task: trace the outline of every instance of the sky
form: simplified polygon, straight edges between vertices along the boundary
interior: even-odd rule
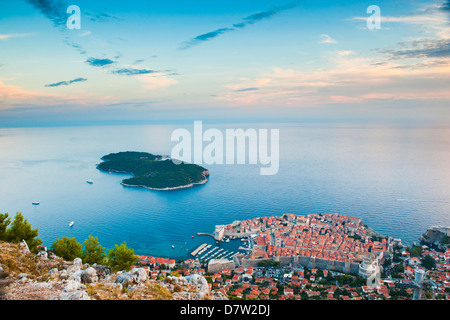
[[[0,126],[43,125],[47,124],[165,122],[189,121],[266,122],[327,122],[450,123],[450,0],[416,0],[330,1],[326,0],[190,1],[156,1],[18,0],[14,1],[0,0]],[[79,29],[69,28],[67,22],[74,12],[66,9],[73,4],[79,8]],[[369,28],[368,19],[375,17],[376,12],[367,10],[373,4],[380,9],[379,28]]]

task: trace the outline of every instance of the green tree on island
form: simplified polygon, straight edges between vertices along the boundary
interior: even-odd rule
[[[125,241],[119,247],[116,243],[114,249],[110,249],[108,253],[108,264],[110,268],[114,271],[120,271],[122,270],[129,271],[132,265],[136,263],[138,259],[135,255],[134,249],[128,248]]]
[[[82,258],[82,245],[78,242],[77,242],[75,238],[62,237],[61,239],[56,239],[52,245],[50,250],[57,256],[62,258],[67,261],[71,261],[78,257],[78,258]]]
[[[84,242],[84,248],[82,256],[82,259],[83,263],[94,264],[94,263],[101,264],[105,264],[106,260],[106,255],[105,253],[106,249],[100,245],[100,244],[97,237],[94,238],[91,234]]]
[[[22,213],[17,212],[15,217],[12,223],[10,222],[10,218],[8,217],[8,213],[0,214],[0,240],[5,241],[12,243],[18,243],[24,240],[27,244],[31,252],[36,253],[38,252],[38,246],[43,243],[41,239],[37,238],[38,234],[38,228],[33,230],[28,220],[23,217]],[[8,230],[9,224],[10,226]]]

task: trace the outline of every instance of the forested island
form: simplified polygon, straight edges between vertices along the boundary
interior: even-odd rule
[[[154,155],[150,153],[143,152],[125,151],[127,152],[112,153],[102,157],[103,162],[97,165],[97,169],[107,172],[125,173],[132,174],[133,177],[122,180],[122,185],[133,187],[142,187],[154,190],[170,190],[191,187],[197,184],[203,184],[208,181],[209,171],[199,165],[181,162],[180,164],[176,164],[170,159],[160,155]]]

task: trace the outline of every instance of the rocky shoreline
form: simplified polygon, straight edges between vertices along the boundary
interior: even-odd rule
[[[207,170],[203,172],[203,176],[206,178],[198,182],[194,182],[187,184],[183,186],[172,187],[162,188],[152,188],[147,186],[141,185],[128,184],[121,182],[120,184],[126,187],[132,187],[150,189],[148,190],[165,191],[175,190],[193,187],[195,185],[204,184],[208,182],[208,179],[205,177],[209,177],[209,171]],[[114,171],[117,172],[119,171]]]
[[[132,187],[143,188],[151,190],[162,191],[168,191],[182,189],[192,187],[195,185],[202,185],[207,183],[208,181],[207,177],[209,177],[209,171],[207,170],[202,173],[205,178],[205,179],[198,182],[194,182],[189,184],[175,187],[158,188],[154,188],[143,185],[132,185],[121,182],[121,185],[128,187]],[[129,172],[125,172],[113,170],[108,170],[111,172],[129,174]]]
[[[437,248],[439,250],[443,251],[450,247],[450,243],[449,239],[450,233],[450,227],[437,226],[430,228],[425,232],[421,235],[420,240],[421,243],[429,246]]]
[[[138,187],[145,188],[150,190],[163,191],[167,191],[180,189],[192,187],[195,185],[198,185],[207,184],[205,183],[209,181],[205,178],[205,179],[199,182],[193,183],[186,185],[174,187],[160,188],[154,188],[142,185],[132,185],[126,184],[122,182],[121,184],[124,186],[129,187]]]

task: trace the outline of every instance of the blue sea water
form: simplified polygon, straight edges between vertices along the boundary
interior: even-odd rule
[[[259,165],[205,165],[211,172],[208,184],[172,191],[156,191],[121,186],[120,181],[129,175],[104,173],[95,169],[101,157],[109,153],[129,150],[150,152],[156,154],[170,154],[175,143],[170,140],[172,131],[177,128],[192,130],[194,124],[176,125],[83,126],[73,127],[0,128],[0,213],[9,212],[10,216],[21,211],[34,228],[39,227],[39,236],[47,247],[62,236],[75,237],[80,243],[90,235],[97,237],[103,246],[110,248],[125,241],[137,254],[185,259],[201,243],[215,243],[211,237],[196,236],[196,232],[213,232],[215,224],[227,224],[237,220],[288,213],[301,214],[336,212],[360,218],[374,230],[401,239],[408,245],[417,240],[422,232],[432,225],[450,225],[450,127],[410,127],[322,124],[256,124],[240,125],[230,124],[216,125],[204,123],[204,128],[213,127],[223,131],[227,128],[276,128],[280,130],[280,166],[278,174],[271,176],[261,176]],[[241,245],[232,242],[219,244],[227,249]],[[95,180],[92,185],[85,182],[89,179]],[[71,220],[75,222],[73,227],[67,226]],[[31,205],[34,201],[41,202],[38,206]]]

